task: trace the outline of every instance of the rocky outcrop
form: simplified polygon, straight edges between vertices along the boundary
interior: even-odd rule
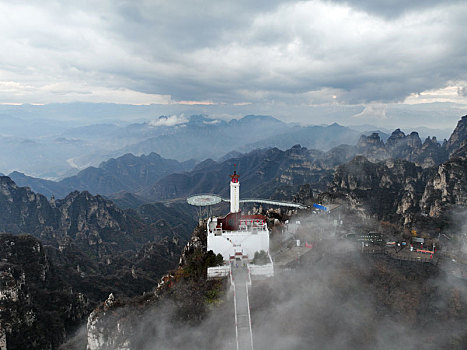
[[[379,137],[378,133],[373,133],[369,136],[362,135],[359,140],[357,144],[357,149],[359,154],[364,154],[369,160],[374,162],[380,160],[389,158],[390,156],[389,152],[387,151],[383,141]]]
[[[395,222],[408,226],[431,219],[438,219],[438,224],[442,225],[442,221],[451,209],[460,206],[465,206],[467,202],[467,179],[466,175],[467,163],[466,159],[456,158],[451,160],[436,167],[424,169],[410,162],[399,160],[389,160],[377,163],[373,163],[360,156],[350,162],[339,167],[336,171],[329,189],[332,193],[345,195],[354,208],[364,207],[363,212],[380,220]]]
[[[122,303],[116,300],[113,294],[110,294],[106,301],[100,307],[96,309],[89,315],[87,325],[87,350],[130,350],[130,340],[131,336],[134,331],[130,325],[136,325],[138,322],[133,313],[133,315],[125,309],[121,310]]]
[[[426,184],[425,189],[419,204],[422,214],[432,217],[441,217],[446,209],[458,206],[467,206],[467,160],[459,158],[455,158],[437,167],[437,171],[428,180]]]

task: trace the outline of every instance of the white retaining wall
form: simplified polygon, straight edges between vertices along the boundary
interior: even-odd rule
[[[230,276],[230,265],[222,265],[224,266],[209,267],[207,270],[207,274],[208,278],[221,278]]]

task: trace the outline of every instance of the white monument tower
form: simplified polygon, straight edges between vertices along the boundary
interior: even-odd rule
[[[230,213],[237,213],[240,211],[239,208],[240,197],[239,196],[239,190],[240,184],[238,180],[239,176],[234,169],[234,174],[230,175],[231,179],[230,186]]]

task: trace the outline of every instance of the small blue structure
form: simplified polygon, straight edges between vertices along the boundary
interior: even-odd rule
[[[319,209],[323,211],[327,211],[328,209],[327,207],[317,204],[315,204],[314,202],[313,207]]]

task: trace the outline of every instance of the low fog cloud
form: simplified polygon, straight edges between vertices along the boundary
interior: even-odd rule
[[[361,232],[377,223],[370,220],[342,216],[344,225],[320,215],[297,218],[302,222],[300,237],[313,244],[313,248],[289,267],[276,269],[274,278],[253,282],[250,299],[254,344],[255,349],[431,349],[461,349],[466,341],[465,331],[467,295],[465,281],[452,275],[432,264],[412,263],[394,260],[384,255],[362,255],[359,246],[344,238],[345,234]],[[220,305],[211,306],[205,318],[192,322],[179,322],[184,311],[183,307],[172,302],[162,302],[144,311],[142,317],[138,316],[131,320],[132,309],[124,309],[116,319],[133,326],[132,348],[148,350],[163,349],[236,349],[232,292],[227,292]],[[185,289],[186,298],[190,298],[190,291]]]

